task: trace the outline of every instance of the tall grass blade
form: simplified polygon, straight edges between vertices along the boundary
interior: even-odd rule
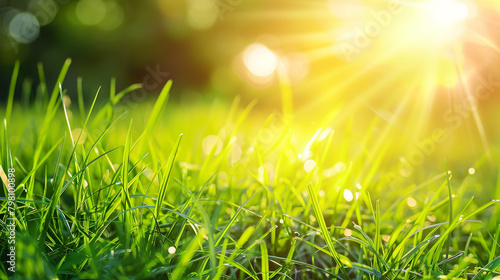
[[[10,122],[13,106],[14,97],[19,71],[20,66],[20,62],[18,59],[15,63],[14,68],[12,75],[8,94],[8,98],[6,111],[5,116],[7,123],[11,123]]]
[[[321,232],[326,242],[335,262],[340,269],[345,280],[349,279],[349,277],[343,266],[344,265],[341,261],[339,256],[335,249],[334,244],[331,237],[326,225],[318,200],[317,196],[313,189],[312,184],[307,184],[307,190],[309,195],[311,199],[312,204],[316,219],[319,223]]]

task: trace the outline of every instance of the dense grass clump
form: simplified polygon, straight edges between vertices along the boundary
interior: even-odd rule
[[[370,156],[371,161],[362,168],[356,166],[365,153],[349,158],[350,142],[332,147],[333,131],[327,116],[310,136],[288,116],[273,114],[262,122],[251,113],[252,105],[242,109],[236,101],[227,111],[224,104],[165,109],[172,82],[167,83],[154,103],[139,104],[130,110],[121,99],[141,85],[134,85],[118,93],[112,80],[110,93],[97,92],[93,102],[85,107],[81,79],[77,84],[78,103],[71,105],[62,84],[69,66],[69,60],[64,66],[53,89],[49,91],[41,65],[39,69],[39,85],[33,94],[26,86],[19,103],[15,101],[18,66],[15,70],[7,103],[2,106],[1,148],[0,153],[2,184],[7,185],[6,170],[15,167],[16,189],[16,273],[8,272],[8,210],[7,187],[2,188],[1,225],[1,279],[159,279],[492,279],[500,274],[500,212],[495,200],[475,199],[468,194],[482,183],[469,176],[458,182],[449,172],[426,171],[429,179],[419,182],[394,184],[388,178],[382,159],[387,153],[389,143]],[[100,101],[103,95],[109,95],[103,105]]]

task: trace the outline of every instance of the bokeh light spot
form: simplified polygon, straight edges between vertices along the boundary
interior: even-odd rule
[[[80,0],[76,7],[76,17],[82,24],[87,25],[96,25],[100,23],[104,19],[106,15],[106,5],[102,1],[98,0]]]
[[[304,170],[307,172],[311,172],[314,168],[315,166],[316,168],[316,162],[314,160],[311,159],[307,160],[304,164]]]
[[[306,172],[310,172],[315,168],[316,164],[317,163],[313,160],[307,160],[304,164],[304,169]]]
[[[40,26],[44,26],[48,24],[53,21],[58,12],[59,8],[58,4],[53,0],[31,0],[28,6],[28,11],[34,15],[37,19],[40,25]]]
[[[232,147],[231,152],[231,164],[235,164],[241,157],[242,153],[242,150],[239,145],[236,145]]]
[[[205,137],[202,142],[202,147],[203,151],[207,156],[211,152],[215,145],[217,145],[215,152],[215,156],[216,155],[221,152],[222,146],[222,141],[220,141],[218,136],[214,135],[210,135],[206,137]]]
[[[417,201],[413,198],[412,197],[408,197],[407,202],[408,206],[412,208],[416,206],[417,205]]]
[[[82,134],[82,129],[78,128],[73,130],[72,131],[72,135],[74,140],[79,142],[75,143],[78,144],[84,144],[84,143],[86,139],[86,132],[85,134],[84,130]],[[80,137],[80,139],[77,138]],[[81,137],[80,135],[81,133]]]
[[[13,17],[9,25],[9,32],[12,37],[18,42],[27,44],[32,42],[38,37],[40,28],[39,22],[35,16],[29,13],[21,12],[23,13],[19,13]]]
[[[187,14],[187,21],[190,26],[196,29],[201,29],[199,30],[207,29],[214,25],[217,19],[217,12],[216,7],[212,1],[208,0],[192,0],[188,1]]]
[[[294,85],[300,83],[308,75],[310,68],[310,62],[307,56],[301,53],[291,53],[280,59],[279,69],[282,73],[286,74],[286,80],[288,80],[290,84]]]
[[[272,75],[275,71],[277,66],[278,61],[277,57],[274,52],[270,50],[265,46],[261,44],[253,44],[245,49],[243,56],[243,60],[245,65],[250,72],[254,75],[260,77],[268,77]]]
[[[341,162],[339,162],[334,165],[334,168],[337,173],[344,172],[346,170],[346,166],[345,163]]]
[[[105,4],[106,10],[106,14],[103,20],[100,22],[99,27],[106,30],[113,30],[120,26],[122,23],[124,19],[124,13],[120,5],[118,4],[114,1],[106,1]]]

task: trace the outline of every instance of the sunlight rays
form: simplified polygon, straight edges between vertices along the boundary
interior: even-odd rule
[[[348,113],[338,115],[333,124],[339,124],[348,120],[351,114],[366,118],[373,112],[389,124],[383,125],[373,149],[379,151],[387,140],[395,136],[411,139],[409,145],[414,145],[435,127],[453,126],[442,115],[450,108],[442,102],[450,95],[456,100],[466,97],[458,93],[461,87],[466,87],[467,75],[472,75],[483,66],[469,60],[464,50],[479,45],[500,53],[500,49],[488,28],[484,27],[488,22],[481,23],[479,4],[464,0],[433,0],[397,1],[398,5],[388,0],[350,3],[339,1],[291,1],[289,9],[281,10],[274,6],[266,13],[243,12],[240,21],[248,23],[260,21],[261,26],[268,26],[266,34],[272,34],[274,42],[270,49],[279,56],[291,50],[298,51],[309,59],[310,67],[307,77],[294,85],[293,78],[285,77],[293,84],[291,88],[296,106],[294,113],[301,118],[313,118],[340,107]],[[475,108],[472,113],[482,143],[487,149],[487,136],[478,112]],[[347,14],[331,8],[345,4],[350,7]],[[405,132],[399,135],[391,127],[395,125]],[[455,65],[468,70],[456,72]],[[274,83],[279,83],[280,79],[275,79]],[[380,114],[381,110],[389,115]],[[273,59],[266,59],[267,63]]]

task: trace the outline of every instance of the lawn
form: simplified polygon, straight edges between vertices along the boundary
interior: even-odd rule
[[[157,97],[138,103],[127,102],[125,98],[141,85],[118,90],[113,79],[108,91],[92,92],[93,102],[84,101],[85,82],[64,80],[71,63],[67,60],[56,81],[46,81],[42,65],[38,66],[37,90],[31,92],[18,75],[19,65],[14,69],[10,88],[7,102],[1,105],[0,114],[4,119],[0,130],[1,224],[1,279],[70,279],[439,279],[500,279],[500,216],[498,171],[489,164],[489,160],[498,163],[498,155],[493,144],[491,153],[462,168],[459,153],[448,161],[429,151],[438,149],[438,144],[423,141],[418,151],[410,148],[402,153],[426,155],[433,164],[413,163],[413,175],[404,174],[391,159],[399,155],[390,136],[377,134],[371,129],[361,135],[354,133],[357,123],[337,120],[341,108],[310,123],[286,108],[272,113],[255,110],[255,103],[236,99],[231,103],[215,100],[180,105],[168,103],[169,93],[175,89],[175,80],[167,82]],[[370,129],[380,124],[368,121]],[[440,142],[440,135],[428,138]]]

